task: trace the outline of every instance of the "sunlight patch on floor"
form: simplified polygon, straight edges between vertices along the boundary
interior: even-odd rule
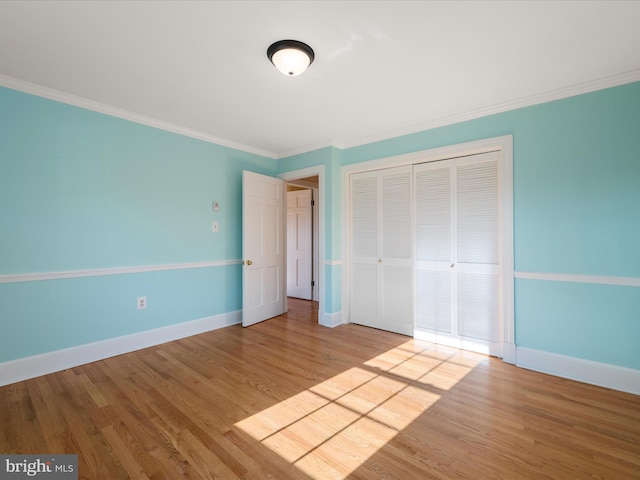
[[[237,427],[312,477],[344,479],[427,410],[448,390],[461,380],[480,363],[487,360],[485,356],[448,348],[442,348],[411,340],[406,343],[381,354],[358,367],[354,367],[237,423]]]
[[[424,342],[412,340],[396,348],[388,351],[366,362],[365,365],[382,369],[393,375],[434,387],[441,390],[448,390],[454,386],[480,363],[486,360],[486,355],[460,350],[454,348],[428,344],[426,348]]]

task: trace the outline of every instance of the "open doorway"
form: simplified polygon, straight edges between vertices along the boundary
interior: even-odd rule
[[[319,267],[319,254],[320,234],[318,209],[319,185],[319,175],[310,176],[287,181],[287,287],[287,296],[306,300],[319,301]]]
[[[306,188],[314,188],[317,193],[314,207],[316,222],[315,234],[313,236],[315,239],[315,253],[313,253],[313,261],[316,267],[314,269],[315,275],[314,296],[318,302],[312,301],[310,302],[317,306],[318,312],[317,320],[320,325],[333,326],[331,315],[327,314],[325,302],[326,291],[325,278],[325,219],[325,177],[323,164],[282,173],[277,176],[282,179],[288,184],[299,185]],[[305,182],[314,182],[310,184]]]

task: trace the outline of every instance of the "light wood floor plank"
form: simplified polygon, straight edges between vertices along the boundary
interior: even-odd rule
[[[353,324],[328,329],[317,325],[317,303],[290,299],[288,313],[245,329],[237,325],[0,388],[0,452],[5,453],[78,453],[81,479],[238,479],[249,480],[348,479],[423,480],[542,479],[640,479],[640,397],[516,368],[497,359],[422,342],[406,337]]]

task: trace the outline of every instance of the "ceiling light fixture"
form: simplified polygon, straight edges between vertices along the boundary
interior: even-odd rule
[[[305,43],[294,40],[282,40],[274,43],[267,49],[267,55],[269,59],[279,71],[288,76],[296,76],[304,72],[314,60],[315,56],[313,49]]]

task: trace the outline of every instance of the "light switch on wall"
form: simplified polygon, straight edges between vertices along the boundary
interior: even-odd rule
[[[212,232],[218,232],[219,230],[219,225],[217,221],[213,221],[211,225]]]
[[[220,209],[220,205],[218,201],[213,201],[212,204],[213,211],[219,211]]]

